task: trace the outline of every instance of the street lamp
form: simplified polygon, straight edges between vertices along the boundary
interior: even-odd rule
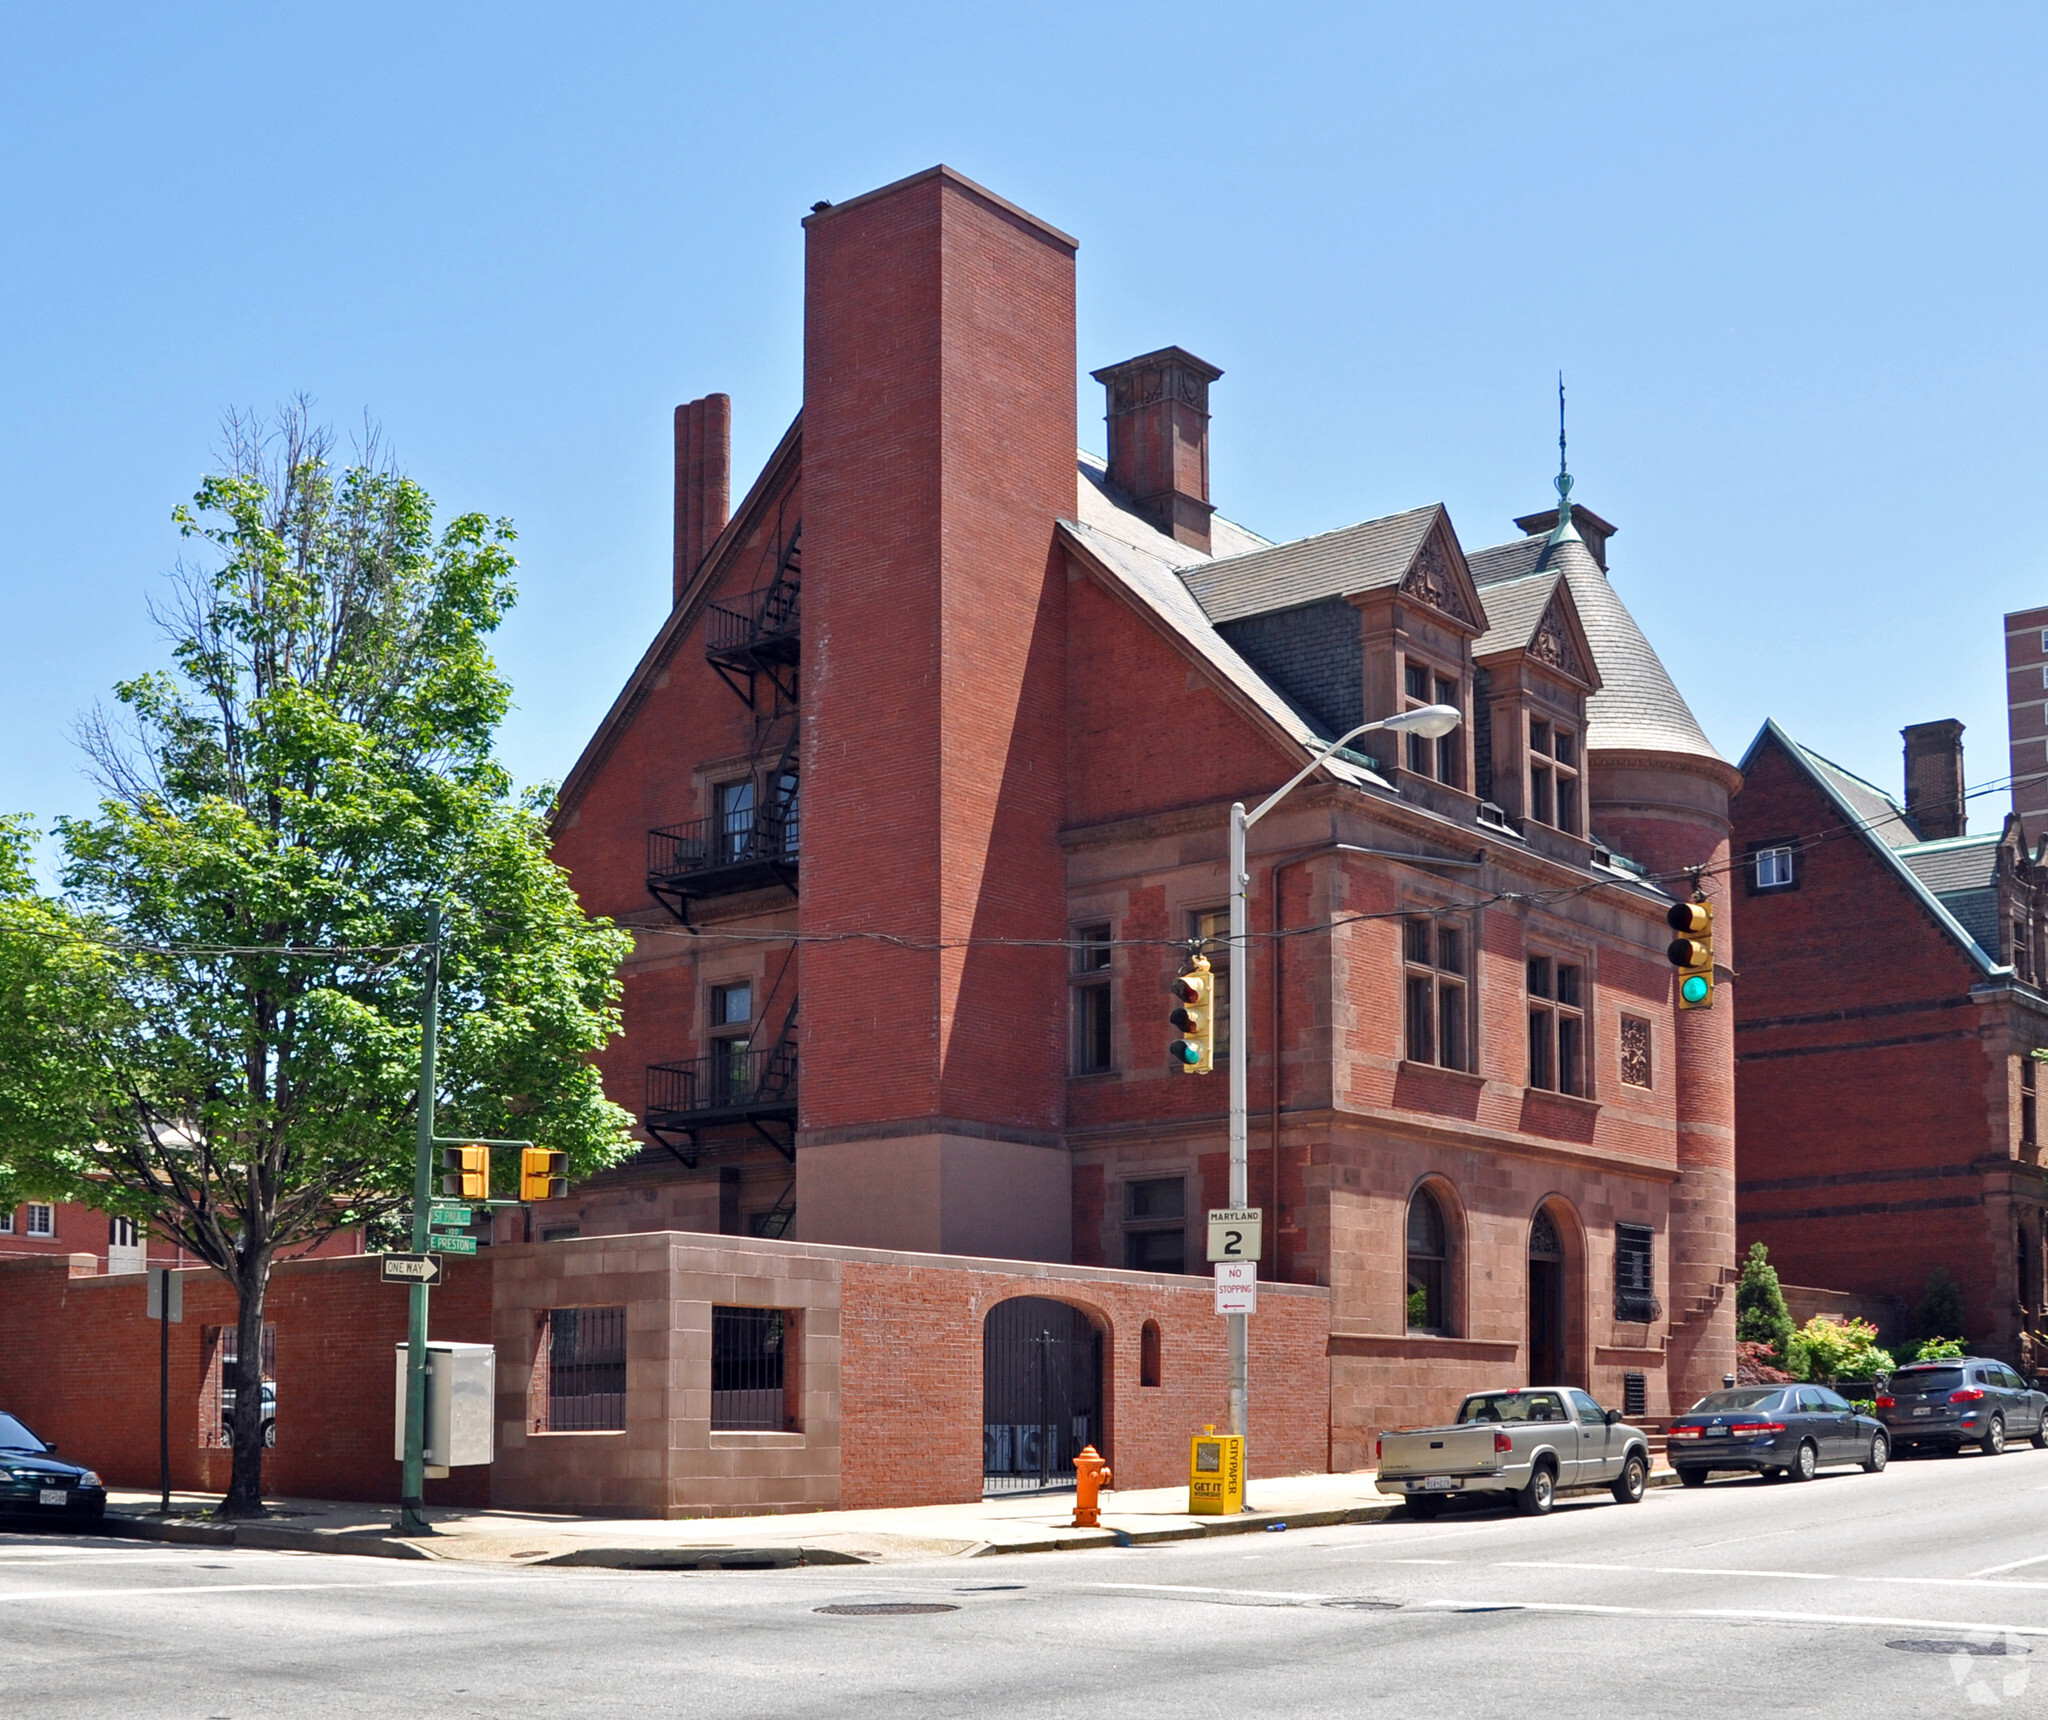
[[[1242,801],[1232,805],[1230,817],[1229,997],[1232,1038],[1228,1056],[1229,1104],[1230,1204],[1237,1209],[1248,1205],[1248,1122],[1247,1077],[1249,1041],[1247,906],[1248,875],[1246,850],[1248,830],[1340,749],[1362,734],[1377,731],[1413,734],[1432,739],[1449,734],[1462,722],[1460,710],[1446,705],[1430,705],[1358,725],[1328,745],[1287,782],[1247,814]],[[1229,1314],[1229,1431],[1241,1437],[1247,1434],[1248,1378],[1248,1315]],[[1280,1070],[1276,1045],[1274,1076],[1277,1092]]]

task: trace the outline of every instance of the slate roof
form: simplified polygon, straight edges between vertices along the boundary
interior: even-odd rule
[[[1161,532],[1127,506],[1108,482],[1106,461],[1083,450],[1078,456],[1077,518],[1172,564],[1184,564],[1201,553]],[[1272,547],[1267,540],[1219,514],[1211,516],[1211,558],[1238,556]]]
[[[1181,567],[1180,574],[1211,621],[1219,623],[1301,606],[1331,597],[1346,596],[1394,584],[1406,574],[1428,533],[1443,516],[1441,504],[1430,505],[1244,554],[1222,555]]]
[[[1496,583],[1485,593],[1485,612],[1490,627],[1473,645],[1474,658],[1483,658],[1500,651],[1527,647],[1550,602],[1561,576],[1553,569],[1541,569],[1515,580]]]
[[[1525,578],[1536,571],[1547,539],[1543,536],[1530,536],[1519,540],[1467,553],[1467,566],[1475,583],[1482,587]]]
[[[1998,938],[1995,893],[1989,886],[1998,837],[1968,837],[1921,844],[1907,823],[1902,809],[1886,793],[1797,743],[1772,720],[1767,720],[1745,753],[1740,767],[1746,772],[1766,739],[1775,740],[1821,789],[1842,816],[1845,825],[1891,868],[1988,977],[2010,975],[2011,969],[1995,960]]]

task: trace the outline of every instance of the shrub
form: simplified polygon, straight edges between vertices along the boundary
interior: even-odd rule
[[[1929,1337],[1914,1347],[1912,1359],[1917,1362],[1929,1362],[1960,1358],[1968,1353],[1967,1346],[1962,1340],[1939,1337]]]
[[[1788,1383],[1793,1377],[1775,1364],[1780,1359],[1770,1344],[1751,1341],[1738,1341],[1736,1376],[1739,1385],[1764,1385]]]
[[[1769,1263],[1766,1244],[1754,1243],[1742,1268],[1736,1292],[1738,1341],[1767,1346],[1783,1364],[1796,1329],[1785,1303],[1777,1272]]]
[[[1877,1330],[1871,1323],[1853,1318],[1838,1322],[1818,1314],[1792,1337],[1789,1359],[1794,1376],[1823,1383],[1841,1379],[1863,1379],[1892,1372],[1896,1365],[1891,1355],[1876,1344]]]
[[[1929,1273],[1925,1292],[1915,1311],[1917,1330],[1923,1337],[1934,1338],[1946,1333],[1966,1331],[1966,1311],[1961,1290],[1946,1269],[1938,1266]]]

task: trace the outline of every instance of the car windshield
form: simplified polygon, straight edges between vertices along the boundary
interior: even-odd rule
[[[1776,1388],[1750,1388],[1712,1392],[1696,1402],[1689,1413],[1698,1414],[1710,1414],[1757,1409],[1773,1404],[1780,1394]]]
[[[1901,1370],[1891,1377],[1890,1386],[1893,1395],[1920,1395],[1947,1392],[1961,1387],[1964,1382],[1962,1369],[1958,1367],[1938,1367]]]
[[[26,1426],[10,1415],[0,1412],[0,1449],[40,1453],[46,1449],[44,1443],[31,1433]]]
[[[1467,1399],[1459,1411],[1458,1424],[1508,1422],[1560,1422],[1566,1419],[1562,1404],[1554,1392],[1522,1392],[1481,1393]]]

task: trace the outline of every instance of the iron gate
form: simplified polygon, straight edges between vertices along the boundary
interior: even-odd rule
[[[1073,1488],[1075,1455],[1088,1444],[1102,1445],[1101,1335],[1081,1311],[1051,1299],[1024,1297],[997,1303],[984,1321],[984,1495]]]

